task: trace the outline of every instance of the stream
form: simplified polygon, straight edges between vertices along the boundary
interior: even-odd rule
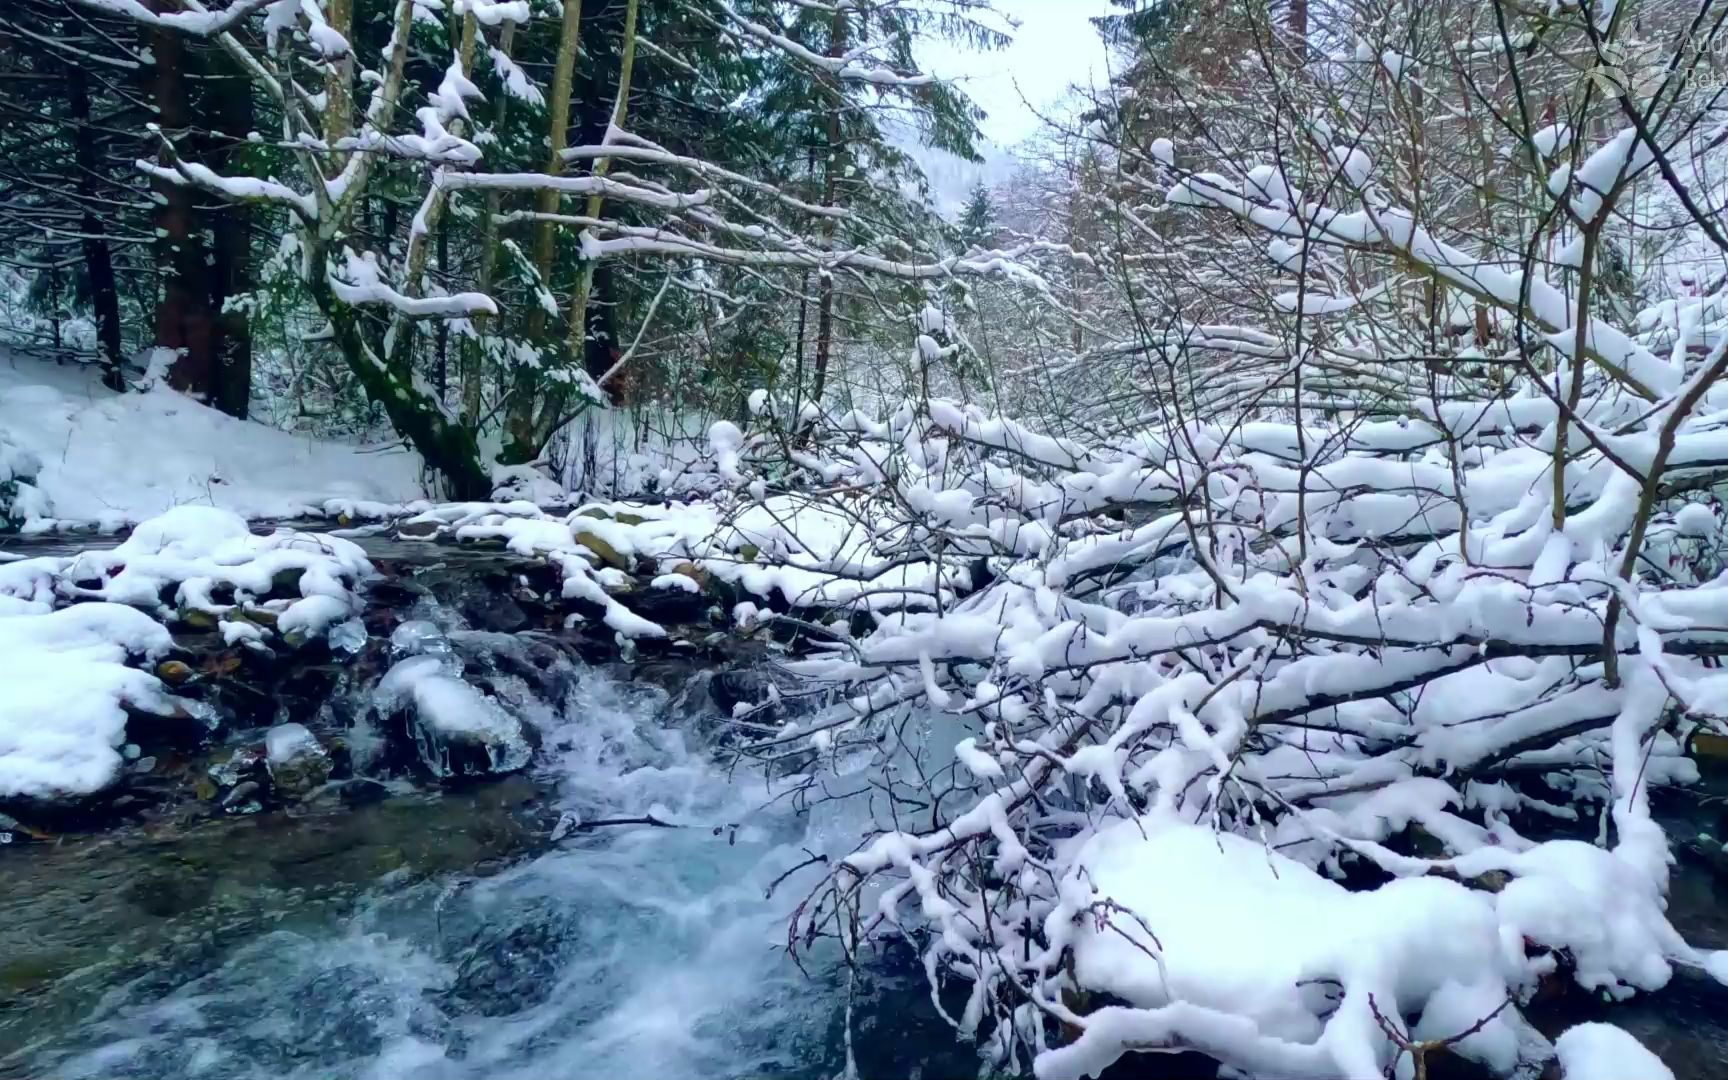
[[[651,666],[569,664],[573,690],[530,711],[541,745],[529,772],[436,791],[393,786],[388,797],[349,807],[332,800],[186,825],[130,827],[80,840],[0,850],[0,1078],[423,1079],[597,1076],[713,1077],[974,1076],[979,1060],[936,1015],[911,951],[892,948],[855,975],[817,948],[802,971],[786,956],[786,914],[822,872],[810,866],[769,887],[815,853],[844,854],[858,840],[865,808],[842,800],[799,809],[757,770],[729,768],[720,749],[726,733],[701,671]],[[454,636],[463,634],[464,581],[498,560],[411,543],[368,541],[374,559],[398,560],[448,602],[432,611]],[[674,825],[578,828],[554,841],[559,823],[648,817]],[[92,546],[83,540],[28,544],[33,556]]]
[[[529,711],[541,744],[528,772],[441,789],[391,784],[363,803],[324,799],[256,814],[137,825],[74,840],[0,848],[0,1079],[555,1080],[591,1077],[939,1080],[979,1075],[979,1058],[936,1015],[919,962],[904,945],[889,945],[855,972],[819,946],[798,966],[786,954],[787,914],[821,873],[811,856],[845,854],[863,831],[867,809],[859,798],[801,803],[786,797],[790,785],[726,760],[728,730],[699,666],[569,662],[568,692]],[[1530,1012],[1549,1035],[1580,1019],[1611,1019],[1647,1041],[1683,1080],[1728,1075],[1728,996],[1705,980],[1683,976],[1663,993],[1608,1007],[1574,996]],[[1701,947],[1728,947],[1723,855],[1697,834],[1724,835],[1720,798],[1728,777],[1711,776],[1702,792],[1664,797],[1668,824],[1682,852],[1674,887],[1675,923]],[[367,542],[375,559],[398,561],[442,598],[428,609],[452,635],[464,633],[476,575],[497,564],[409,543]],[[1111,1077],[1170,1078],[1214,1075],[1190,1056],[1146,1055],[1112,1069]],[[650,817],[667,824],[572,828],[573,823]]]

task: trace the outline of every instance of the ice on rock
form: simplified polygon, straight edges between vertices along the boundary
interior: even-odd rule
[[[418,619],[403,622],[391,633],[390,644],[392,655],[399,657],[422,655],[451,655],[454,648],[445,632],[430,620]]]
[[[368,639],[364,624],[358,618],[349,618],[331,628],[328,635],[328,644],[332,650],[352,655],[363,650]]]
[[[315,735],[302,724],[290,722],[273,726],[266,734],[265,745],[266,766],[277,792],[284,797],[293,799],[302,797],[327,779],[331,770],[329,756]]]
[[[272,766],[288,763],[307,753],[322,753],[323,749],[315,735],[302,724],[290,722],[274,726],[265,734],[266,761]]]
[[[526,766],[532,751],[521,724],[494,699],[463,679],[460,661],[449,655],[418,655],[399,660],[377,685],[376,702],[381,713],[410,710],[423,762],[434,775],[445,777],[477,772],[509,772]],[[476,750],[484,760],[483,764],[473,756]]]

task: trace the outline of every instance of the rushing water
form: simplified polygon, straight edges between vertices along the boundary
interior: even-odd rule
[[[782,782],[725,761],[723,725],[708,706],[688,706],[621,673],[582,669],[565,701],[527,703],[541,741],[531,784],[514,779],[437,795],[400,792],[384,802],[346,811],[334,805],[0,854],[0,1078],[439,1080],[446,1078],[707,1077],[971,1076],[979,1060],[934,1013],[920,971],[902,948],[855,975],[818,950],[799,968],[786,954],[787,915],[821,870],[801,865],[815,853],[844,854],[859,838],[865,808],[843,800],[795,808]],[[495,555],[369,538],[369,553],[401,563],[428,598],[418,611],[461,631],[457,609],[486,591],[479,574],[500,567]],[[10,555],[64,554],[113,542],[111,537],[13,539]],[[604,825],[548,839],[558,818],[583,822],[650,816],[675,827]],[[358,757],[366,731],[350,736]]]
[[[721,769],[688,720],[674,724],[665,694],[626,687],[590,671],[546,731],[542,754],[556,809],[586,821],[650,815],[680,827],[609,826],[573,833],[540,854],[489,876],[443,871],[411,881],[405,869],[388,875],[349,904],[306,905],[304,889],[239,888],[238,906],[258,915],[217,932],[213,902],[170,916],[157,961],[136,972],[111,954],[69,981],[97,984],[101,993],[74,1018],[13,1017],[21,1044],[7,1055],[0,1040],[0,1076],[122,1078],[348,1078],[434,1080],[465,1078],[836,1076],[847,1073],[846,1002],[854,996],[853,1028],[868,1031],[892,1076],[975,1074],[976,1059],[933,1020],[910,976],[879,972],[863,992],[830,962],[803,973],[784,956],[786,913],[810,878],[791,880],[769,899],[767,885],[816,850],[840,850],[859,834],[844,803],[799,816],[754,773]],[[471,809],[457,802],[454,815],[424,804],[419,828],[460,832]],[[875,1032],[889,1001],[896,1012],[892,1044]],[[116,927],[116,955],[130,947]],[[305,884],[324,871],[313,860]]]

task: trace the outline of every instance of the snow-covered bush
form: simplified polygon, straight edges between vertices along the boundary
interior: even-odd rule
[[[1522,246],[1434,214],[1449,177],[1420,192],[1414,54],[1362,44],[1333,83],[1305,84],[1268,58],[1269,93],[1317,102],[1313,110],[1275,107],[1193,150],[1161,139],[1122,182],[1162,201],[1156,212],[1130,207],[1123,230],[1155,253],[1116,250],[1126,280],[1178,265],[1188,286],[1129,295],[1150,384],[1145,411],[1076,440],[953,402],[913,401],[881,418],[787,403],[758,409],[764,430],[716,439],[716,468],[750,504],[795,496],[860,524],[850,565],[873,582],[885,567],[925,567],[917,585],[868,589],[874,618],[812,627],[823,653],[788,667],[835,703],[748,748],[771,760],[812,745],[848,764],[875,758],[884,807],[874,830],[799,907],[793,942],[837,937],[850,953],[875,933],[904,933],[922,949],[934,990],[965,991],[955,1026],[1044,1078],[1088,1076],[1133,1049],[1195,1047],[1250,1075],[1408,1077],[1441,1043],[1501,1075],[1534,1075],[1557,1052],[1519,1012],[1543,981],[1564,979],[1614,999],[1664,986],[1678,966],[1728,978],[1728,959],[1686,943],[1664,911],[1671,852],[1649,806],[1652,787],[1696,778],[1683,747],[1692,731],[1724,725],[1719,561],[1728,334],[1717,295],[1672,298],[1634,313],[1603,255],[1636,208],[1667,199],[1697,242],[1728,253],[1715,224],[1721,194],[1680,184],[1665,143],[1630,97],[1576,99],[1606,136],[1562,144],[1529,136],[1544,174],[1519,187],[1547,214]],[[1612,56],[1613,7],[1584,5],[1532,30],[1557,57]],[[1640,56],[1644,93],[1675,104],[1675,126],[1717,125],[1711,98]],[[1437,63],[1448,40],[1430,36],[1487,16],[1450,6],[1418,39]],[[1177,233],[1221,251],[1179,264],[1156,245]],[[915,730],[954,749],[907,762]]]
[[[1382,422],[1191,424],[1086,447],[946,402],[906,406],[879,423],[857,415],[824,418],[811,444],[763,468],[802,473],[823,513],[843,512],[868,531],[850,563],[871,580],[886,566],[942,567],[904,584],[866,590],[878,613],[863,635],[829,622],[821,655],[789,666],[837,695],[839,707],[752,747],[771,758],[806,740],[843,757],[872,753],[909,719],[964,736],[914,787],[930,812],[889,820],[801,908],[801,933],[855,939],[899,927],[923,945],[933,980],[972,983],[960,1028],[990,1035],[1005,1058],[1034,1049],[1041,1075],[1079,1076],[1142,1044],[1196,1046],[1241,1068],[1376,1077],[1396,1052],[1381,1025],[1421,1014],[1420,1038],[1440,1038],[1495,1013],[1460,1050],[1505,1073],[1553,1053],[1503,1001],[1523,998],[1556,971],[1615,996],[1661,987],[1677,964],[1728,974],[1728,965],[1685,944],[1663,915],[1669,849],[1648,808],[1649,785],[1695,778],[1680,745],[1690,730],[1718,723],[1721,579],[1694,573],[1685,546],[1721,529],[1715,510],[1682,494],[1715,473],[1721,347],[1672,381],[1681,405],[1652,414],[1613,384],[1585,397],[1579,411],[1605,449],[1583,448],[1567,465],[1567,512],[1556,514],[1545,472],[1559,408],[1539,388]],[[1517,822],[1552,818],[1564,828],[1599,812],[1606,844],[1525,839]],[[727,452],[743,491],[773,500],[752,465],[788,443],[758,436]],[[1352,899],[1314,874],[1349,870],[1386,882]],[[1305,926],[1301,948],[1252,946],[1293,919]],[[1090,1014],[1074,1002],[1105,991],[1127,1004]],[[1217,958],[1252,951],[1238,986]],[[1058,1048],[1059,1027],[1082,1033]]]
[[[1568,1076],[1592,1075],[1594,1050],[1637,1075],[1649,1057],[1611,1029],[1548,1043],[1520,1013],[1542,983],[1562,979],[1612,999],[1663,987],[1678,966],[1728,979],[1728,956],[1693,948],[1667,921],[1669,844],[1649,805],[1653,787],[1696,779],[1683,747],[1692,731],[1723,728],[1721,514],[1728,342],[1719,289],[1632,309],[1645,290],[1611,254],[1654,209],[1717,262],[1728,250],[1718,224],[1724,195],[1690,132],[1722,132],[1716,89],[1688,82],[1713,38],[1684,26],[1653,43],[1620,5],[1584,3],[1530,18],[1496,5],[1439,4],[1396,15],[1344,4],[1322,28],[1255,26],[1199,75],[1148,49],[1150,100],[1123,91],[1101,105],[1097,141],[1114,181],[1096,189],[1117,224],[1099,250],[1123,283],[1124,341],[1028,375],[1092,398],[1087,438],[1058,437],[969,405],[916,400],[881,418],[794,405],[795,422],[729,441],[734,487],[762,499],[783,486],[865,523],[865,565],[930,565],[923,588],[867,622],[826,621],[819,654],[788,666],[834,702],[748,748],[770,761],[812,744],[855,772],[876,762],[877,826],[798,908],[793,943],[837,938],[850,955],[874,934],[904,934],[922,951],[935,995],[1001,1065],[1032,1065],[1043,1078],[1090,1076],[1131,1051],[1196,1048],[1248,1075],[1370,1078],[1418,1075],[1442,1045],[1502,1075],[1534,1076],[1557,1055]],[[1140,394],[1101,397],[1090,387],[1127,369]],[[1265,19],[1263,5],[1228,5],[1229,19]],[[1550,94],[1547,118],[1531,109],[1530,86]],[[1191,144],[1148,125],[1195,127]]]

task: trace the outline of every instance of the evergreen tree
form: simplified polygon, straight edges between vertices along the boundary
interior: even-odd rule
[[[990,247],[995,230],[995,209],[990,191],[981,179],[971,190],[958,225],[961,240],[967,247]]]

